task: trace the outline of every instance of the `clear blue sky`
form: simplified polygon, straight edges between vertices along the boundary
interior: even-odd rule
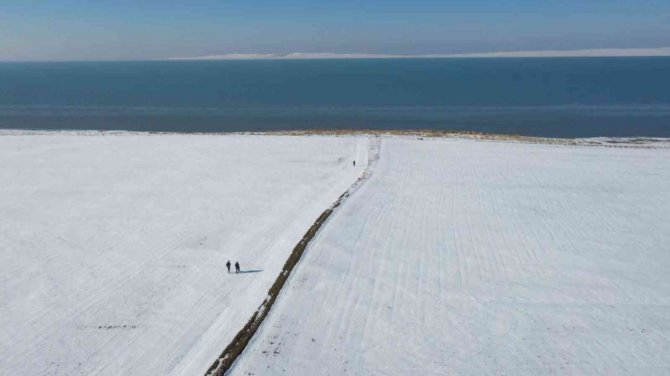
[[[0,5],[0,60],[109,60],[142,59],[234,53],[336,52],[425,54],[519,50],[611,48],[633,48],[670,46],[670,0],[358,0],[181,0],[1,0]]]

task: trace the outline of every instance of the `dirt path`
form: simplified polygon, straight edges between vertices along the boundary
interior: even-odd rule
[[[231,342],[214,362],[207,372],[206,376],[221,376],[227,372],[238,357],[244,350],[270,311],[283,287],[311,241],[320,230],[323,225],[335,210],[371,176],[380,154],[381,139],[378,135],[371,138],[368,147],[368,165],[359,178],[327,209],[323,212],[308,230],[300,241],[293,249],[282,270],[268,292],[267,296],[243,328],[237,334]]]

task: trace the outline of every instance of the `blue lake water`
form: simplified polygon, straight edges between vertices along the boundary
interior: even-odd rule
[[[0,63],[0,128],[43,129],[85,129],[207,132],[322,128],[415,129],[465,130],[556,137],[631,136],[670,137],[670,57],[648,58],[546,58],[524,59],[445,59],[228,61],[188,62],[184,61],[35,63]]]

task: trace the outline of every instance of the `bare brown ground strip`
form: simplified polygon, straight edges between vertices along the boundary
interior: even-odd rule
[[[224,375],[244,350],[266,317],[275,302],[280,291],[288,279],[292,271],[302,256],[309,243],[314,237],[327,219],[349,194],[348,191],[341,195],[334,204],[323,212],[304,235],[300,242],[295,246],[277,278],[269,290],[268,295],[246,324],[237,334],[231,342],[208,370],[206,375],[217,376]]]
[[[601,140],[585,138],[563,138],[528,136],[523,135],[459,130],[413,129],[324,129],[314,128],[302,130],[245,131],[235,132],[190,132],[146,131],[107,131],[87,130],[83,131],[71,130],[65,130],[65,132],[82,136],[117,135],[131,134],[166,135],[189,135],[200,136],[205,135],[209,136],[222,135],[268,135],[301,136],[317,135],[328,136],[349,136],[353,135],[384,136],[407,136],[419,138],[454,138],[490,141],[501,141],[536,144],[543,144],[577,146],[590,146],[614,148],[653,149],[665,149],[670,148],[670,138],[640,137],[611,138]],[[14,130],[0,130],[0,136],[6,135],[27,134],[33,135],[54,134],[62,131]]]
[[[340,130],[326,129],[310,129],[305,130],[266,132],[261,134],[298,135],[319,135],[334,136],[357,135],[396,136],[408,136],[418,138],[453,138],[486,141],[500,141],[522,143],[579,146],[593,146],[623,148],[656,148],[657,144],[667,143],[667,139],[642,137],[615,138],[604,140],[569,138],[561,138],[530,136],[511,134],[489,133],[473,131],[463,131],[423,129],[410,130],[406,129],[392,130],[352,130],[344,129]],[[663,148],[668,145],[659,145]]]

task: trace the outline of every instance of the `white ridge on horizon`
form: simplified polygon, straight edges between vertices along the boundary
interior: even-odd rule
[[[561,50],[517,51],[506,51],[475,53],[441,54],[379,54],[357,53],[320,53],[296,52],[283,54],[279,53],[235,53],[189,57],[172,57],[165,60],[268,60],[272,59],[276,60],[283,59],[289,60],[304,59],[377,59],[400,58],[504,58],[527,57],[639,57],[670,56],[670,47],[659,47],[657,48],[641,48],[623,49],[619,48],[599,49]]]

